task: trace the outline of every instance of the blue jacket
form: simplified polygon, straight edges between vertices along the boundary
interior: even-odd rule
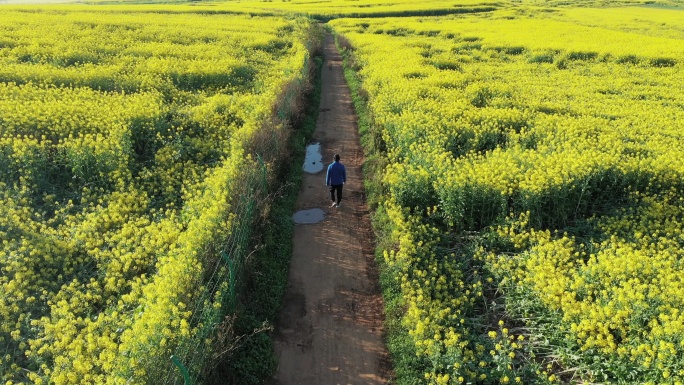
[[[327,170],[326,177],[326,185],[330,186],[333,185],[340,185],[346,182],[346,171],[345,167],[342,163],[335,161],[329,165]]]

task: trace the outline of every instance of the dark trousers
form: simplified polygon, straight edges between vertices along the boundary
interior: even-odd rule
[[[329,186],[331,200],[334,202],[340,203],[342,198],[342,194],[343,184],[338,184],[340,185],[333,185]]]

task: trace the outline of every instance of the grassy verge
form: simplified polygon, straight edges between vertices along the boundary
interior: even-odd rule
[[[416,357],[416,352],[407,330],[401,322],[404,311],[404,306],[399,283],[394,278],[398,275],[384,261],[383,250],[392,249],[395,241],[391,237],[391,224],[382,204],[388,193],[383,189],[382,179],[387,162],[386,146],[382,138],[381,128],[375,125],[368,109],[368,96],[362,85],[362,80],[358,73],[359,68],[350,45],[343,37],[335,35],[336,44],[343,57],[344,74],[351,91],[353,103],[357,114],[360,136],[366,159],[363,170],[367,202],[371,211],[372,224],[376,239],[375,259],[380,271],[380,281],[385,305],[386,325],[386,333],[385,340],[392,358],[395,377],[393,382],[398,385],[411,385],[421,383],[424,365]]]
[[[278,169],[279,188],[271,193],[272,204],[264,211],[263,217],[254,233],[260,235],[254,241],[255,251],[248,263],[247,269],[248,273],[238,295],[237,315],[235,320],[233,333],[239,337],[239,342],[211,376],[209,384],[238,384],[242,385],[263,384],[272,376],[277,366],[277,361],[274,354],[272,336],[268,333],[280,310],[287,285],[290,260],[292,253],[292,240],[294,224],[291,218],[302,180],[302,170],[300,166],[304,161],[306,143],[315,129],[320,103],[322,57],[316,52],[315,63],[315,74],[310,92],[305,96],[306,110],[302,118],[295,122],[289,140],[290,156],[285,158],[291,160]]]

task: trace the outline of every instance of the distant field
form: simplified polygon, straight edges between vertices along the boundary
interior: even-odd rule
[[[489,11],[494,9],[502,3],[495,0],[470,0],[460,1],[440,0],[425,2],[419,2],[407,0],[344,0],[328,1],[307,0],[303,1],[280,2],[238,1],[226,3],[220,7],[239,9],[247,11],[254,10],[266,10],[275,12],[298,13],[306,14],[319,19],[328,19],[342,17],[373,17],[419,15],[437,15]]]
[[[409,383],[419,376],[429,384],[582,383],[679,384],[684,380],[684,295],[684,230],[684,134],[684,13],[660,8],[537,8],[515,7],[486,13],[429,18],[341,19],[329,23],[342,36],[341,45],[353,50],[355,67],[365,89],[377,147],[389,164],[383,173],[380,212],[386,212],[394,232],[384,258],[402,295],[399,301],[410,346],[393,351],[415,373],[397,382]]]
[[[506,2],[499,2],[495,0],[469,0],[465,1],[441,0],[426,2],[418,2],[406,0],[391,1],[387,0],[347,0],[325,1],[310,0],[300,1],[239,1],[217,2],[201,1],[195,2],[168,0],[124,0],[120,1],[100,0],[87,1],[83,0],[0,0],[0,4],[18,4],[81,3],[104,5],[131,4],[137,4],[162,11],[174,11],[178,12],[204,10],[210,12],[227,13],[274,14],[282,15],[293,14],[306,15],[324,20],[340,17],[373,17],[415,15],[440,15],[458,13],[489,11]]]
[[[72,3],[81,2],[78,0],[0,0],[0,5],[6,4],[7,5],[13,5],[34,4],[53,4],[68,3]]]
[[[200,0],[196,1],[178,0],[0,0],[0,4],[58,4],[75,3],[105,5],[137,4],[148,10],[157,10],[163,12],[192,12],[200,10],[215,13],[241,13],[275,15],[285,15],[292,14],[305,15],[324,21],[337,18],[424,16],[433,16],[491,11],[521,5],[533,5],[546,7],[563,8],[628,5],[633,6],[645,6],[656,8],[683,9],[684,0],[612,0],[608,1],[590,0],[569,1],[565,0],[523,0],[519,1],[501,0],[438,0],[426,2],[419,2],[407,0],[330,0],[268,1],[248,0],[218,1]]]

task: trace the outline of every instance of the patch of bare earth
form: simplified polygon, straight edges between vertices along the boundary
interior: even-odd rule
[[[306,174],[297,202],[297,210],[320,207],[327,211],[325,219],[317,224],[296,225],[294,236],[294,249],[290,268],[288,292],[276,327],[275,348],[280,363],[272,385],[333,384],[387,384],[391,376],[388,353],[383,340],[383,305],[373,253],[373,242],[368,209],[365,202],[361,167],[364,159],[358,136],[357,122],[349,90],[344,78],[341,57],[337,51],[331,36],[327,36],[324,48],[324,60],[320,112],[313,139],[321,143],[324,162],[329,163],[335,153],[339,153],[348,172],[341,207],[331,209],[328,190],[325,185],[325,169],[318,174]]]

